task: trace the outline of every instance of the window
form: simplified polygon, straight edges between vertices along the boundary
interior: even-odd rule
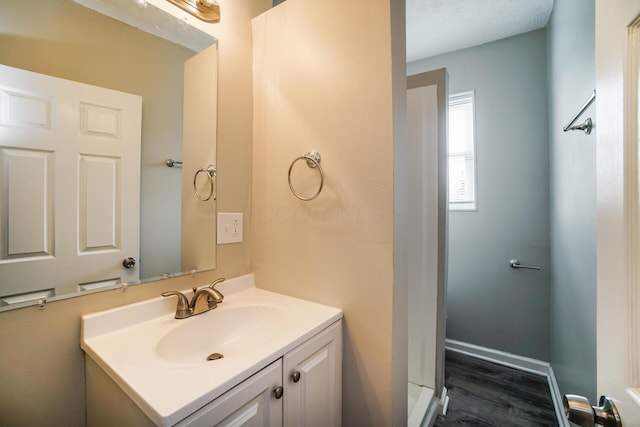
[[[475,152],[474,109],[474,91],[469,91],[449,95],[449,125],[448,129],[449,143],[448,162],[449,172],[449,209],[459,211],[476,211]]]

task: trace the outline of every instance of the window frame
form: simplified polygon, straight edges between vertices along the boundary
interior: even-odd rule
[[[475,98],[475,90],[469,90],[449,94],[447,107],[449,111],[452,106],[468,103],[471,103],[471,118],[470,123],[471,129],[470,136],[471,140],[469,144],[470,150],[451,153],[449,142],[447,145],[447,169],[449,169],[450,161],[452,157],[463,157],[465,161],[471,161],[473,165],[473,172],[470,179],[473,184],[472,200],[462,201],[451,201],[449,195],[450,181],[449,170],[447,173],[447,184],[448,207],[449,211],[462,212],[474,212],[478,211],[477,170],[476,129],[475,119],[476,115],[475,109],[476,105]],[[450,123],[448,119],[447,128],[448,140],[450,133]]]

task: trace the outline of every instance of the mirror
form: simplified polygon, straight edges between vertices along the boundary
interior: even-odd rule
[[[45,276],[40,280],[31,279],[17,288],[14,282],[23,275],[13,273],[9,266],[16,264],[13,259],[0,258],[0,311],[35,304],[41,297],[49,301],[90,292],[172,276],[215,268],[215,232],[188,239],[188,244],[181,248],[183,181],[193,183],[194,171],[215,162],[215,124],[212,135],[204,137],[210,156],[203,165],[194,165],[194,170],[166,166],[167,159],[182,161],[183,155],[183,119],[184,64],[200,50],[217,48],[214,38],[188,25],[183,21],[141,0],[61,0],[54,2],[40,2],[36,7],[22,0],[4,0],[0,6],[0,64],[72,81],[140,96],[142,102],[139,216],[131,221],[139,223],[139,254],[131,274],[122,264],[130,255],[120,252],[118,263],[123,272],[119,278],[106,277],[102,271],[81,280],[65,277],[64,271],[50,272],[39,264],[42,260],[24,259],[17,263],[26,265],[30,271],[42,271]],[[14,200],[5,195],[0,202],[0,244],[6,247],[8,200]],[[72,211],[81,204],[74,202],[55,207],[53,222],[76,214]],[[189,253],[191,245],[210,248],[206,260],[181,259],[183,253]],[[0,155],[0,188],[6,188],[7,160]],[[54,253],[64,234],[74,234],[75,230],[61,232],[51,226],[56,234],[51,239]],[[15,149],[6,134],[0,132],[0,149]],[[215,225],[215,200],[210,200],[205,207]],[[11,195],[21,204],[33,190]],[[135,20],[136,28],[122,22],[125,18]],[[121,177],[118,185],[124,188],[129,181]],[[91,264],[91,254],[82,259],[83,264]],[[62,199],[59,194],[53,194],[54,203]],[[152,35],[138,28],[149,29],[157,34]],[[30,169],[15,176],[33,174]],[[213,83],[217,71],[211,70]],[[131,219],[123,213],[122,220]],[[183,40],[183,46],[173,42]],[[88,4],[89,8],[77,3]]]

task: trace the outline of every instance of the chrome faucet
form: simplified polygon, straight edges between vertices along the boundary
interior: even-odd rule
[[[167,297],[175,295],[178,299],[175,316],[176,319],[184,319],[216,308],[218,303],[222,303],[224,296],[214,286],[226,279],[222,278],[211,283],[209,286],[198,289],[194,286],[193,291],[194,294],[190,302],[182,292],[174,291],[170,291],[160,294],[164,297]]]

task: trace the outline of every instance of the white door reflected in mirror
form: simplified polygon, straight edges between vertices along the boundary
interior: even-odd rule
[[[53,289],[55,294],[76,292],[84,286],[139,281],[139,268],[123,268],[123,257],[139,258],[140,163],[142,99],[138,96],[0,65],[2,116],[0,120],[0,204],[5,208],[0,210],[0,222],[6,226],[0,233],[0,243],[3,249],[0,258],[0,296],[21,295]]]

